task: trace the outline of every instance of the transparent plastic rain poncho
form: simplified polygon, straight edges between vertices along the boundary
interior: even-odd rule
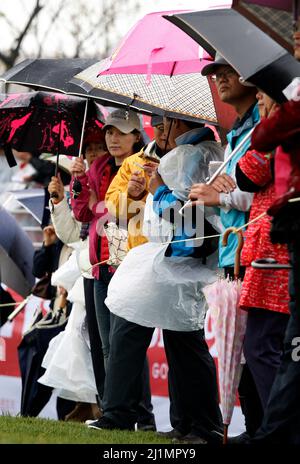
[[[206,309],[206,304],[202,289],[206,284],[216,281],[217,252],[207,258],[206,265],[202,264],[202,260],[189,257],[166,257],[165,252],[173,235],[174,226],[157,216],[153,209],[153,196],[149,194],[146,203],[144,221],[144,233],[148,235],[149,243],[141,245],[129,251],[127,255],[115,273],[108,287],[108,295],[105,302],[111,312],[127,320],[143,326],[182,331],[191,331],[203,328]],[[177,197],[183,200],[188,199],[188,192],[192,184],[196,182],[204,182],[208,174],[208,161],[213,160],[218,160],[222,159],[223,149],[215,142],[202,142],[201,147],[189,145],[180,146],[173,150],[162,158],[159,168],[159,172],[164,181]],[[152,234],[147,234],[150,229]],[[157,233],[153,232],[157,227]]]

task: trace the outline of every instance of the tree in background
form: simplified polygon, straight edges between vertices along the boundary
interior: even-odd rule
[[[97,57],[101,59],[109,54],[121,38],[137,20],[142,0],[88,0],[15,0],[11,2],[1,2],[0,11],[1,48],[0,53],[0,66],[2,71],[27,58]]]

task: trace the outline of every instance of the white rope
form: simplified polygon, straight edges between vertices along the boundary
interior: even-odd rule
[[[241,230],[251,224],[257,221],[266,215],[267,215],[267,212],[265,212],[256,217],[252,219],[252,220],[236,229],[234,232],[235,233],[239,232]]]
[[[160,245],[164,246],[170,244],[180,243],[185,242],[200,240],[204,240],[210,238],[215,238],[223,236],[224,232],[223,233],[214,235],[184,239],[164,242],[160,243]],[[233,234],[238,232],[247,226],[257,221],[263,217],[268,213],[264,212],[247,223],[233,230]],[[109,260],[108,258],[107,260],[96,263],[87,270],[86,272],[90,271],[93,267],[107,263]]]
[[[198,237],[186,239],[177,240],[173,241],[169,241],[161,243],[159,244],[162,245],[166,245],[170,244],[186,242],[198,240],[202,240],[210,238],[213,238],[220,237],[224,234],[215,234],[217,235],[212,235],[200,237]]]

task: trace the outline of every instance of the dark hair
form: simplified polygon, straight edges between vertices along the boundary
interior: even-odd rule
[[[133,148],[133,153],[139,153],[137,152],[141,151],[145,144],[143,140],[141,132],[136,129],[134,129],[131,133],[135,135],[140,135],[140,140],[134,143]]]
[[[103,144],[104,150],[108,151],[106,144],[105,139],[102,141],[103,140],[96,142],[91,142],[93,141],[86,143],[84,143],[82,147],[82,154],[84,159],[87,157],[85,156],[88,145],[92,144],[90,143]]]
[[[200,128],[204,127],[204,124],[199,122],[184,120],[183,120],[186,126],[188,126],[191,130],[193,129]]]
[[[176,120],[174,119],[179,119],[184,122],[184,124],[192,130],[193,129],[200,128],[204,127],[204,123],[193,121],[191,121],[179,118],[173,118],[168,116],[165,118],[169,121]]]

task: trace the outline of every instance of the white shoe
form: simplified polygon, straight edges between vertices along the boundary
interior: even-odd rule
[[[95,422],[96,422],[98,421],[94,419],[90,419],[85,421],[85,425],[88,426]]]

